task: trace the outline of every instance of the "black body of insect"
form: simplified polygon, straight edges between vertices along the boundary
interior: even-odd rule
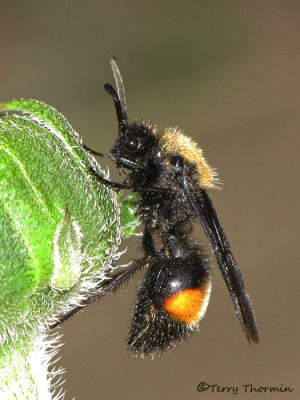
[[[192,332],[198,328],[199,322],[205,313],[209,299],[211,287],[211,271],[200,245],[192,238],[189,229],[193,223],[200,221],[205,232],[231,297],[242,328],[249,342],[258,342],[258,332],[254,314],[243,280],[209,196],[206,190],[216,186],[217,181],[215,172],[208,164],[199,147],[190,139],[174,129],[170,129],[160,132],[150,123],[128,121],[127,114],[124,87],[116,61],[112,58],[111,65],[117,87],[117,91],[109,84],[105,84],[105,90],[112,96],[117,114],[119,130],[118,138],[109,154],[99,153],[83,145],[91,154],[108,158],[114,161],[118,167],[130,170],[124,183],[116,183],[104,178],[93,171],[96,177],[103,183],[115,189],[129,189],[139,194],[138,212],[144,224],[144,232],[142,242],[144,257],[140,260],[132,263],[99,287],[99,293],[90,298],[59,321],[63,321],[87,304],[113,291],[138,271],[146,268],[146,275],[140,287],[129,334],[128,347],[143,357],[153,357],[183,341]]]

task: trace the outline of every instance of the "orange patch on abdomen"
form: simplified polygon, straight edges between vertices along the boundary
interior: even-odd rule
[[[203,295],[202,290],[198,289],[186,289],[181,292],[177,293],[173,295],[164,303],[164,307],[167,312],[175,319],[187,324],[192,324],[197,322],[200,318],[201,313],[203,306]]]

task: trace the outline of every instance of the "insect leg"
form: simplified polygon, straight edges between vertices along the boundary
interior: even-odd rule
[[[135,162],[126,159],[121,157],[116,157],[114,154],[98,152],[92,149],[82,142],[81,141],[81,146],[87,151],[95,156],[97,156],[109,159],[114,162],[121,165],[123,167],[130,169],[141,169],[141,165],[140,165]]]
[[[98,152],[92,149],[84,143],[82,142],[80,142],[81,146],[87,151],[95,156],[103,157],[107,156],[104,153]]]
[[[87,298],[82,301],[81,304],[71,310],[71,311],[64,315],[59,317],[56,322],[48,326],[49,329],[53,329],[68,319],[72,316],[77,313],[83,308],[89,304],[93,303],[107,294],[114,292],[118,288],[129,279],[134,276],[135,273],[148,266],[150,262],[149,258],[144,259],[134,262],[130,265],[125,268],[114,275],[109,279],[99,284],[98,289],[99,291]]]
[[[98,173],[94,168],[90,166],[89,170],[97,179],[98,180],[104,184],[113,188],[119,189],[123,189],[132,190],[136,192],[146,191],[149,192],[164,192],[167,190],[166,189],[154,186],[150,188],[148,187],[140,187],[132,185],[127,185],[122,183],[114,182],[111,181],[105,178]]]
[[[89,170],[97,179],[98,180],[104,184],[113,188],[120,189],[133,189],[131,186],[116,182],[111,181],[105,178],[98,173],[93,167],[89,167]]]

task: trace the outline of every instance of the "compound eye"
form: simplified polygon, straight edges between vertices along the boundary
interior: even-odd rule
[[[130,151],[131,152],[136,151],[139,146],[139,141],[136,137],[132,136],[128,136],[125,143],[126,150]]]
[[[172,156],[171,161],[171,163],[176,169],[181,170],[183,167],[183,159],[182,157],[177,155],[178,156]]]

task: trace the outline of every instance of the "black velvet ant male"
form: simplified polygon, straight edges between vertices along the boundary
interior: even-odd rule
[[[189,228],[197,221],[201,223],[224,279],[243,330],[249,342],[258,342],[258,332],[254,314],[242,277],[207,191],[217,185],[216,173],[208,164],[201,149],[190,139],[175,129],[167,129],[161,132],[152,124],[145,122],[128,121],[123,81],[115,59],[111,59],[111,65],[117,87],[117,91],[109,84],[104,85],[105,89],[113,98],[119,125],[119,135],[110,153],[106,154],[96,152],[84,145],[85,149],[95,155],[113,160],[117,166],[129,170],[126,180],[122,183],[112,182],[93,171],[99,181],[115,189],[130,189],[139,194],[138,212],[144,224],[144,232],[142,242],[144,256],[141,260],[133,262],[99,287],[99,293],[86,300],[82,305],[73,310],[59,321],[59,324],[87,304],[113,291],[138,271],[145,269],[146,275],[139,289],[130,329],[128,343],[128,348],[143,357],[153,357],[181,342],[198,328],[199,322],[204,315],[208,304],[211,288],[211,269],[201,247],[191,236]]]

